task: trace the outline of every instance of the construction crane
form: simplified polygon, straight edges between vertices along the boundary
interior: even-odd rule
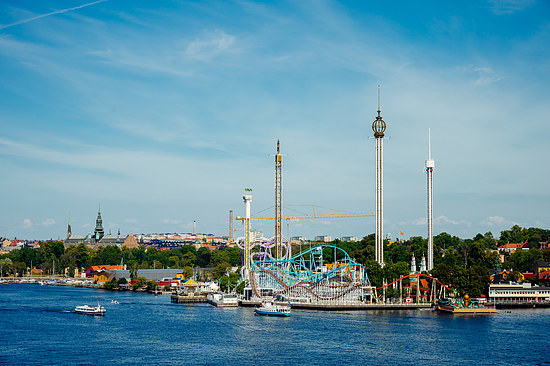
[[[350,213],[328,214],[316,214],[313,206],[313,214],[300,215],[296,215],[282,216],[282,220],[294,220],[305,219],[328,218],[343,218],[364,217],[371,217],[376,215],[373,212],[369,213]],[[274,220],[277,219],[272,217],[268,218],[263,218],[251,217],[250,220]],[[242,217],[238,217],[235,219],[242,221],[246,219]]]

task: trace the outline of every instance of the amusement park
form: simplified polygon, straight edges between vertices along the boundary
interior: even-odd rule
[[[428,258],[422,257],[420,267],[417,272],[416,259],[412,256],[410,273],[388,281],[377,287],[371,282],[365,266],[359,263],[340,247],[331,243],[319,243],[305,248],[292,246],[290,240],[282,235],[282,220],[294,220],[316,218],[345,218],[374,216],[376,220],[375,249],[375,260],[380,266],[384,267],[383,232],[383,218],[382,145],[386,123],[382,120],[379,102],[378,115],[372,125],[376,146],[376,213],[317,214],[296,216],[282,216],[282,166],[283,158],[278,140],[275,158],[275,216],[266,218],[251,217],[252,189],[245,189],[244,199],[244,217],[235,218],[243,224],[244,235],[236,240],[242,254],[242,264],[241,277],[245,283],[242,306],[254,306],[266,299],[288,303],[297,308],[311,308],[331,310],[380,308],[389,309],[430,307],[440,297],[445,297],[450,288],[439,280],[427,274],[433,267],[432,191],[431,182],[434,163],[430,156],[426,163],[428,179]],[[261,238],[251,235],[251,223],[255,220],[273,220],[275,235],[271,238]]]

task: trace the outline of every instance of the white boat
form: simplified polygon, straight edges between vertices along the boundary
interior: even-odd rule
[[[277,305],[271,301],[266,302],[262,302],[261,306],[254,310],[256,315],[287,317],[291,315],[291,309],[289,305]]]
[[[104,315],[106,311],[104,307],[102,307],[98,302],[98,305],[95,307],[91,305],[84,305],[76,306],[75,310],[73,311],[76,313],[90,315],[95,315],[102,316]]]
[[[207,302],[212,305],[218,307],[237,307],[238,305],[238,298],[236,294],[230,294],[218,293],[214,292],[216,293],[211,293],[207,295]]]
[[[120,303],[116,300],[112,300],[111,303],[114,304],[118,304]]]

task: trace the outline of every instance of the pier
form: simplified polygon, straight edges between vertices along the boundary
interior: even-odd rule
[[[293,309],[315,310],[326,311],[344,311],[367,310],[381,310],[385,311],[392,310],[406,310],[429,309],[432,307],[432,303],[421,303],[417,304],[413,303],[405,304],[407,303],[399,304],[375,304],[354,302],[350,303],[329,303],[325,304],[317,303],[290,303],[292,310]],[[241,300],[238,306],[247,307],[253,307],[260,306],[260,301],[248,300]],[[277,301],[274,303],[281,305],[285,305],[290,304],[287,302],[281,302]]]
[[[182,295],[175,294],[171,295],[171,302],[174,303],[185,303],[189,304],[190,303],[206,303],[207,301],[206,295],[195,295],[197,296],[191,295],[192,296],[186,295]]]

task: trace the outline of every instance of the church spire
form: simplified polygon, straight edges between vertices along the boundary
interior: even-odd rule
[[[104,229],[102,224],[102,220],[100,208],[99,207],[98,214],[96,221],[95,234],[95,238],[96,242],[100,240],[104,235]]]
[[[70,214],[69,217],[68,224],[67,235],[67,239],[69,239],[71,237],[72,233],[70,219]]]

